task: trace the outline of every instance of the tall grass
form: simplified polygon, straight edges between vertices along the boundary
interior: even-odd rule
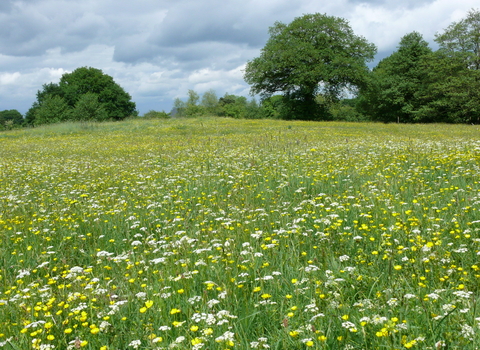
[[[480,267],[479,165],[480,149],[478,126],[321,123],[206,118],[169,120],[128,120],[122,123],[53,125],[36,129],[12,131],[0,134],[0,346],[9,349],[307,349],[478,349],[480,341],[478,307]]]

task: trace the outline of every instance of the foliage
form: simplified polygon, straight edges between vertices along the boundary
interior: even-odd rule
[[[34,121],[34,125],[48,124],[62,122],[70,119],[71,115],[71,109],[63,98],[57,95],[47,95],[42,102],[42,104],[35,108],[35,112],[34,113],[35,117]]]
[[[468,68],[470,66],[463,53],[450,53],[440,50],[428,56],[421,64],[421,68],[424,72],[424,76],[422,82],[423,86],[418,92],[416,96],[421,103],[421,107],[416,112],[415,118],[424,122],[474,123],[475,124],[480,124],[480,70]]]
[[[459,52],[466,53],[465,59],[467,63],[468,67],[476,70],[480,70],[480,10],[473,9],[468,12],[466,17],[458,22],[454,22],[441,33],[436,33],[435,41],[439,44],[441,48],[450,53]]]
[[[204,107],[198,104],[200,97],[196,91],[192,90],[188,90],[188,99],[186,103],[185,110],[185,115],[189,117],[194,117],[203,115],[205,112]]]
[[[115,82],[111,76],[104,74],[101,70],[89,67],[81,67],[70,73],[66,73],[61,77],[59,85],[69,106],[74,107],[80,97],[88,92],[98,95],[98,101],[103,104],[110,120],[121,120],[137,114],[135,103],[131,101],[131,96],[121,87]]]
[[[480,184],[478,125],[419,125],[226,119],[213,117],[198,119],[128,119],[121,123],[66,123],[5,132],[0,135],[0,257],[0,345],[7,349],[93,349],[97,350],[136,349],[286,349],[290,350],[387,349],[475,349],[480,342],[478,297],[480,290],[479,238]]]
[[[0,111],[0,130],[5,129],[9,129],[17,127],[22,125],[24,121],[22,114],[17,110],[13,109],[11,110],[6,110]]]
[[[170,115],[164,111],[159,111],[151,110],[149,111],[143,115],[143,118],[150,119],[166,119],[170,118]]]
[[[211,89],[207,91],[202,95],[201,103],[201,107],[202,105],[207,115],[218,115],[219,113],[219,100],[217,96],[215,90]]]
[[[175,98],[173,108],[171,114],[173,116],[181,117],[185,116],[186,103],[179,98]]]
[[[361,113],[357,110],[357,106],[358,100],[356,99],[343,99],[338,102],[331,104],[329,107],[329,112],[332,116],[332,120],[339,121],[357,122],[370,120],[368,117]]]
[[[75,106],[70,114],[70,120],[81,121],[104,121],[109,119],[108,114],[105,108],[105,104],[100,103],[98,99],[98,95],[90,92],[86,92],[88,93],[83,94],[75,104]]]
[[[200,95],[192,89],[187,92],[189,96],[187,102],[183,101],[178,98],[175,99],[173,109],[171,114],[173,115],[189,117],[208,116],[220,116],[238,119],[242,118],[255,119],[261,118],[261,108],[254,98],[249,101],[244,97],[226,93],[222,98],[217,98],[216,92],[213,90],[209,90],[204,93],[200,100]],[[200,105],[198,103],[201,100]]]
[[[37,99],[27,113],[26,118],[27,123],[36,125],[56,122],[60,120],[58,116],[53,116],[51,121],[43,112],[51,107],[41,109],[47,100],[51,102],[55,97],[57,102],[63,100],[72,112],[77,108],[77,104],[80,103],[77,112],[66,114],[61,118],[94,118],[99,121],[106,120],[121,120],[133,115],[137,115],[135,103],[131,101],[131,97],[124,89],[114,82],[113,78],[103,73],[101,70],[89,67],[76,68],[72,73],[65,73],[61,78],[59,84],[52,83],[43,85],[42,90],[37,92]],[[37,113],[42,113],[42,116],[37,118]],[[92,106],[87,106],[86,103],[92,103]],[[88,97],[84,96],[88,93]]]
[[[251,93],[256,94],[261,94],[264,99],[276,93],[284,93],[284,103],[292,115],[290,119],[316,119],[323,118],[325,109],[315,103],[315,96],[320,93],[330,100],[337,100],[345,89],[352,89],[363,84],[368,71],[365,62],[373,59],[376,49],[374,45],[367,42],[364,38],[355,35],[345,19],[319,14],[310,14],[297,18],[288,25],[278,22],[269,30],[270,38],[263,49],[260,56],[247,63],[244,79],[251,85]]]
[[[226,93],[223,97],[219,99],[219,103],[220,111],[219,115],[234,118],[244,118],[246,113],[247,105],[247,99],[242,96],[237,96]]]
[[[362,112],[370,116],[374,121],[393,122],[409,122],[420,121],[415,113],[420,106],[420,102],[415,94],[424,86],[422,80],[425,73],[420,64],[426,55],[432,52],[427,43],[423,38],[421,34],[417,32],[413,32],[404,36],[401,40],[397,51],[388,57],[382,60],[373,70],[369,77],[368,82],[360,92],[360,96],[359,107]]]

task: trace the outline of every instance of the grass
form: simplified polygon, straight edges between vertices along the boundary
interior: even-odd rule
[[[480,131],[478,126],[323,123],[207,118],[167,120],[129,120],[119,123],[64,124],[0,133],[0,347],[7,349],[288,349],[476,349],[480,346],[478,301],[480,269],[480,184]]]

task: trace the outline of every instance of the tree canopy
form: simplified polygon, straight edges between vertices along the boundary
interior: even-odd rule
[[[437,33],[435,39],[441,48],[434,53],[419,33],[415,32],[405,35],[401,40],[397,51],[380,62],[369,75],[368,84],[360,90],[357,107],[362,112],[374,120],[389,122],[423,122],[480,123],[480,11],[471,9],[466,18],[450,25],[441,33]]]
[[[421,67],[420,62],[432,51],[420,33],[413,32],[403,36],[398,46],[398,50],[388,57],[382,60],[378,64],[369,75],[368,84],[362,87],[360,96],[359,107],[374,120],[389,122],[410,122],[415,121],[415,112],[419,107],[420,102],[416,94],[422,83],[424,71]]]
[[[458,22],[454,22],[443,31],[443,33],[437,33],[434,40],[439,44],[442,49],[450,53],[464,53],[470,68],[477,70],[480,70],[480,11],[473,9],[468,12],[466,17]]]
[[[17,127],[23,124],[24,120],[22,114],[17,110],[13,109],[11,110],[6,110],[0,111],[0,130],[14,128],[12,127]]]
[[[89,67],[82,67],[62,76],[58,84],[53,83],[43,84],[43,89],[37,92],[37,99],[27,113],[26,118],[27,123],[36,125],[67,120],[121,120],[133,115],[137,115],[136,106],[131,100],[131,96],[109,76],[98,69]]]
[[[303,119],[320,119],[325,116],[321,107],[315,101],[316,94],[322,94],[329,100],[336,101],[344,90],[360,86],[364,83],[368,70],[366,62],[372,60],[376,51],[375,46],[362,37],[355,35],[345,19],[321,14],[309,14],[297,18],[288,25],[277,21],[269,31],[270,37],[262,51],[260,56],[247,63],[244,79],[251,85],[251,92],[266,98],[276,93],[283,93],[289,114],[296,118]]]

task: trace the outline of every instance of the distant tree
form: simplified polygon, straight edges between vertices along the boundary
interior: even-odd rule
[[[388,122],[409,122],[422,121],[416,116],[415,112],[420,106],[421,101],[415,96],[423,86],[422,80],[424,76],[425,72],[420,64],[423,59],[432,52],[427,43],[423,38],[421,34],[417,32],[413,32],[403,36],[399,44],[398,50],[388,57],[379,62],[378,64],[369,75],[368,83],[363,86],[360,90],[359,99],[359,108],[363,113],[368,115],[374,120]]]
[[[104,121],[108,119],[108,114],[105,108],[105,105],[99,102],[98,95],[90,92],[86,92],[88,93],[83,94],[80,98],[76,103],[74,108],[70,113],[70,117],[69,119],[77,121]]]
[[[143,115],[143,118],[148,119],[166,119],[170,118],[170,115],[164,111],[159,111],[151,110],[149,111]]]
[[[97,108],[95,112],[96,120],[121,120],[132,115],[137,115],[135,103],[131,101],[131,97],[124,89],[114,82],[113,78],[103,73],[101,70],[89,67],[81,67],[70,73],[64,74],[61,78],[59,84],[51,83],[43,85],[42,90],[37,92],[37,99],[25,116],[27,124],[32,124],[51,123],[45,115],[37,120],[37,114],[47,100],[51,105],[53,97],[57,97],[63,100],[71,111],[74,109],[79,101],[82,100],[80,104],[83,109],[82,113],[86,113],[86,103],[89,102],[93,103],[97,106],[87,107],[91,110]],[[80,117],[78,113],[69,114],[67,118],[74,118]],[[102,107],[97,109],[99,103]],[[88,93],[89,97],[83,98]],[[56,104],[61,100],[56,99]],[[105,113],[101,112],[103,109]]]
[[[59,96],[55,95],[47,95],[43,101],[41,105],[36,108],[35,113],[34,125],[48,124],[60,122],[65,121],[70,119],[71,109],[63,98]]]
[[[211,89],[210,89],[203,94],[201,101],[201,105],[204,109],[206,113],[213,115],[217,115],[219,111],[218,109],[219,101],[215,91]]]
[[[262,118],[261,107],[255,98],[253,98],[249,101],[248,101],[246,105],[245,116],[246,119],[258,119]]]
[[[422,82],[423,86],[418,92],[416,96],[421,103],[421,107],[416,112],[416,119],[427,122],[469,123],[480,124],[480,70],[469,68],[470,64],[465,60],[465,56],[461,54],[450,55],[441,49],[425,58],[421,64],[425,73]]]
[[[416,96],[421,102],[421,107],[415,112],[417,120],[428,121],[458,123],[480,123],[480,11],[471,9],[466,17],[458,22],[454,22],[441,33],[436,35],[435,41],[440,44],[440,49],[436,52],[424,57],[419,68],[424,74],[421,80],[422,88],[418,91]]]
[[[442,49],[449,53],[459,52],[467,55],[463,56],[467,61],[469,68],[480,70],[480,11],[477,9],[471,9],[467,14],[466,18],[453,23],[444,30],[443,33],[437,33],[434,40],[439,44]]]
[[[8,129],[20,126],[24,123],[24,120],[22,115],[18,110],[14,109],[10,110],[5,110],[0,112],[0,128],[4,128]]]
[[[286,114],[282,111],[285,107],[284,100],[285,99],[283,95],[274,95],[269,97],[262,100],[260,107],[260,111],[262,118],[273,119],[279,119]]]
[[[185,115],[186,103],[179,98],[175,98],[173,108],[170,114],[173,116],[178,117],[184,117]]]
[[[366,62],[372,60],[376,51],[375,46],[362,37],[355,35],[346,20],[321,14],[309,14],[295,19],[288,25],[278,22],[269,30],[270,38],[263,49],[260,56],[247,63],[244,78],[251,86],[251,93],[261,95],[263,99],[267,98],[277,93],[284,93],[284,104],[290,116],[284,115],[281,117],[304,119],[323,119],[325,110],[315,102],[316,95],[322,94],[329,100],[336,101],[345,89],[354,89],[364,83],[368,70]]]
[[[121,87],[114,81],[112,77],[95,68],[87,67],[81,67],[70,73],[64,74],[60,80],[59,86],[64,93],[64,97],[69,106],[74,107],[80,97],[88,92],[98,95],[98,101],[103,104],[109,119],[116,120],[121,120],[133,115],[137,115],[136,107],[135,103],[131,101],[131,96]]]
[[[199,103],[200,97],[198,93],[193,90],[188,90],[188,99],[186,103],[185,110],[185,115],[189,117],[195,117],[204,114],[204,110],[203,106],[197,104]]]
[[[220,110],[219,115],[222,116],[234,118],[238,119],[245,118],[247,109],[247,99],[242,96],[234,96],[236,95],[226,93],[224,96],[219,99],[219,104]]]

